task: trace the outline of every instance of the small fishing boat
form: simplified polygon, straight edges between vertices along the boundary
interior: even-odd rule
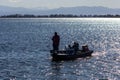
[[[87,57],[92,55],[93,51],[94,50],[82,51],[84,50],[79,50],[75,52],[69,52],[65,50],[56,51],[50,50],[51,55],[53,60],[74,60],[74,59]],[[70,54],[69,55],[69,53],[70,53]],[[71,53],[72,53],[72,54],[71,55]]]

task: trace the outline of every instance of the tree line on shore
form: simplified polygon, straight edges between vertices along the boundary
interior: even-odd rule
[[[73,18],[71,17],[76,18],[82,18],[87,17],[88,18],[97,17],[101,17],[101,18],[103,17],[110,18],[108,17],[112,18],[110,17],[115,18],[120,18],[120,15],[116,14],[116,15],[107,14],[105,15],[79,15],[65,14],[58,14],[44,15],[38,15],[24,14],[25,15],[18,14],[14,14],[12,15],[6,15],[0,16],[0,18]]]

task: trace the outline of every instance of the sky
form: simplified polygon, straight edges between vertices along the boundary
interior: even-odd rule
[[[120,8],[120,0],[0,0],[0,6],[6,6],[17,7],[32,8],[49,8],[50,9],[62,7],[69,7],[84,6],[101,6],[111,8]]]

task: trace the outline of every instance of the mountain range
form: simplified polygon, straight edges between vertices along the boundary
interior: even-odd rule
[[[116,14],[120,15],[120,9],[116,9],[104,7],[98,6],[89,7],[85,6],[71,7],[63,7],[54,9],[50,9],[44,8],[45,9],[41,8],[31,8],[31,9],[20,7],[12,7],[4,6],[0,6],[0,15],[4,15],[19,14],[28,14],[39,15],[43,15],[58,14],[66,14],[81,15],[108,15],[106,14],[116,15]]]

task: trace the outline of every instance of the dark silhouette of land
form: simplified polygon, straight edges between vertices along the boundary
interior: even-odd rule
[[[35,15],[27,14],[23,15],[19,14],[14,14],[12,15],[8,15],[0,16],[0,18],[98,18],[96,17],[101,18],[120,18],[120,15],[116,14],[117,15],[106,14],[108,15],[78,15],[66,14],[68,15],[62,14],[58,14],[44,15]]]

